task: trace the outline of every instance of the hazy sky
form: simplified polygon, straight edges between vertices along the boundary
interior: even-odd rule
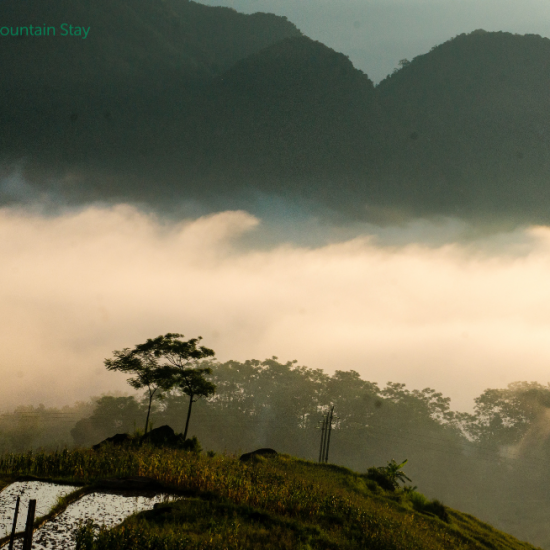
[[[216,6],[230,6],[241,12],[250,13],[261,11],[284,15],[309,37],[322,42],[332,48],[349,56],[355,66],[366,72],[376,83],[397,67],[398,61],[404,58],[411,59],[416,56],[428,52],[430,48],[459,34],[482,28],[488,31],[505,31],[522,34],[530,33],[550,37],[550,2],[545,0],[362,0],[200,0],[205,4]]]
[[[367,380],[404,382],[413,388],[433,387],[452,397],[453,406],[462,410],[471,406],[473,397],[488,387],[501,387],[514,380],[547,381],[550,358],[550,228],[529,228],[464,244],[452,244],[465,226],[450,221],[439,226],[425,222],[380,230],[380,238],[364,234],[308,247],[284,243],[260,248],[246,244],[246,237],[262,231],[262,221],[243,211],[227,211],[193,220],[167,223],[125,205],[108,208],[91,207],[54,216],[8,208],[0,210],[0,269],[2,406],[6,410],[20,404],[65,404],[110,390],[127,388],[123,377],[106,371],[102,361],[114,351],[167,332],[182,332],[187,337],[204,336],[204,344],[215,349],[220,360],[277,357],[327,371],[357,369]],[[448,244],[417,244],[431,234],[446,234]]]

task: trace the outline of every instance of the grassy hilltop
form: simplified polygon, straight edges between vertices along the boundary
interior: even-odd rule
[[[219,549],[255,548],[276,549],[341,549],[364,548],[384,550],[462,548],[529,549],[534,547],[497,530],[469,515],[442,506],[436,501],[431,502],[412,488],[385,489],[370,476],[332,465],[323,465],[282,455],[271,458],[255,457],[246,463],[227,455],[213,456],[176,450],[143,448],[134,451],[105,448],[99,451],[81,450],[19,455],[4,455],[0,460],[1,485],[17,476],[30,475],[44,478],[69,480],[92,486],[101,479],[111,477],[148,476],[184,498],[128,518],[119,526],[109,531],[80,530],[80,550],[103,549]]]

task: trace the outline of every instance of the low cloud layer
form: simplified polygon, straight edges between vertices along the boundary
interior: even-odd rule
[[[107,391],[127,389],[123,376],[107,372],[102,362],[113,350],[129,347],[165,332],[182,332],[187,337],[204,336],[204,344],[215,349],[220,360],[277,357],[328,371],[356,369],[368,380],[405,382],[410,387],[433,387],[451,397],[454,408],[469,409],[475,396],[488,387],[501,387],[514,380],[548,381],[550,314],[550,228],[538,227],[489,238],[474,244],[387,244],[388,239],[363,236],[312,246],[282,244],[260,248],[246,243],[255,232],[261,233],[261,221],[243,211],[223,212],[174,225],[124,205],[111,208],[92,207],[55,216],[8,208],[0,210],[0,307],[0,371],[2,375],[2,409],[9,410],[21,404],[63,405]],[[442,229],[431,225],[434,236]]]

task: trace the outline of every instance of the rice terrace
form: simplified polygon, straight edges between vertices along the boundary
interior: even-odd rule
[[[79,484],[79,488],[59,499],[50,514],[54,515],[73,506],[90,494],[101,493],[104,479],[145,479],[158,485],[156,492],[173,495],[169,501],[160,501],[148,510],[137,512],[112,528],[95,528],[96,518],[80,524],[72,544],[63,543],[63,548],[98,549],[121,549],[137,547],[145,549],[221,548],[374,548],[378,549],[465,548],[534,548],[469,516],[429,500],[411,487],[384,488],[374,479],[391,481],[387,468],[377,473],[361,474],[330,464],[318,464],[283,455],[267,458],[258,455],[243,463],[235,457],[152,447],[129,450],[106,446],[99,451],[81,450],[4,456],[0,464],[4,486],[20,476]],[[38,537],[43,526],[36,530]]]

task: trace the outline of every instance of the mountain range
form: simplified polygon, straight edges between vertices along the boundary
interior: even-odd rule
[[[4,175],[17,168],[38,193],[52,193],[63,201],[80,203],[93,200],[142,202],[161,208],[184,200],[238,206],[257,193],[307,201],[350,217],[385,221],[409,217],[439,215],[523,223],[549,222],[547,173],[550,166],[550,40],[537,36],[479,31],[458,36],[407,62],[376,86],[343,55],[305,36],[286,18],[260,13],[246,16],[228,8],[209,7],[186,0],[62,0],[55,2],[4,0],[0,4],[1,27],[80,25],[91,29],[86,39],[62,36],[0,36],[0,69],[5,76],[0,89],[0,158]],[[0,188],[0,200],[5,204],[22,199]]]

